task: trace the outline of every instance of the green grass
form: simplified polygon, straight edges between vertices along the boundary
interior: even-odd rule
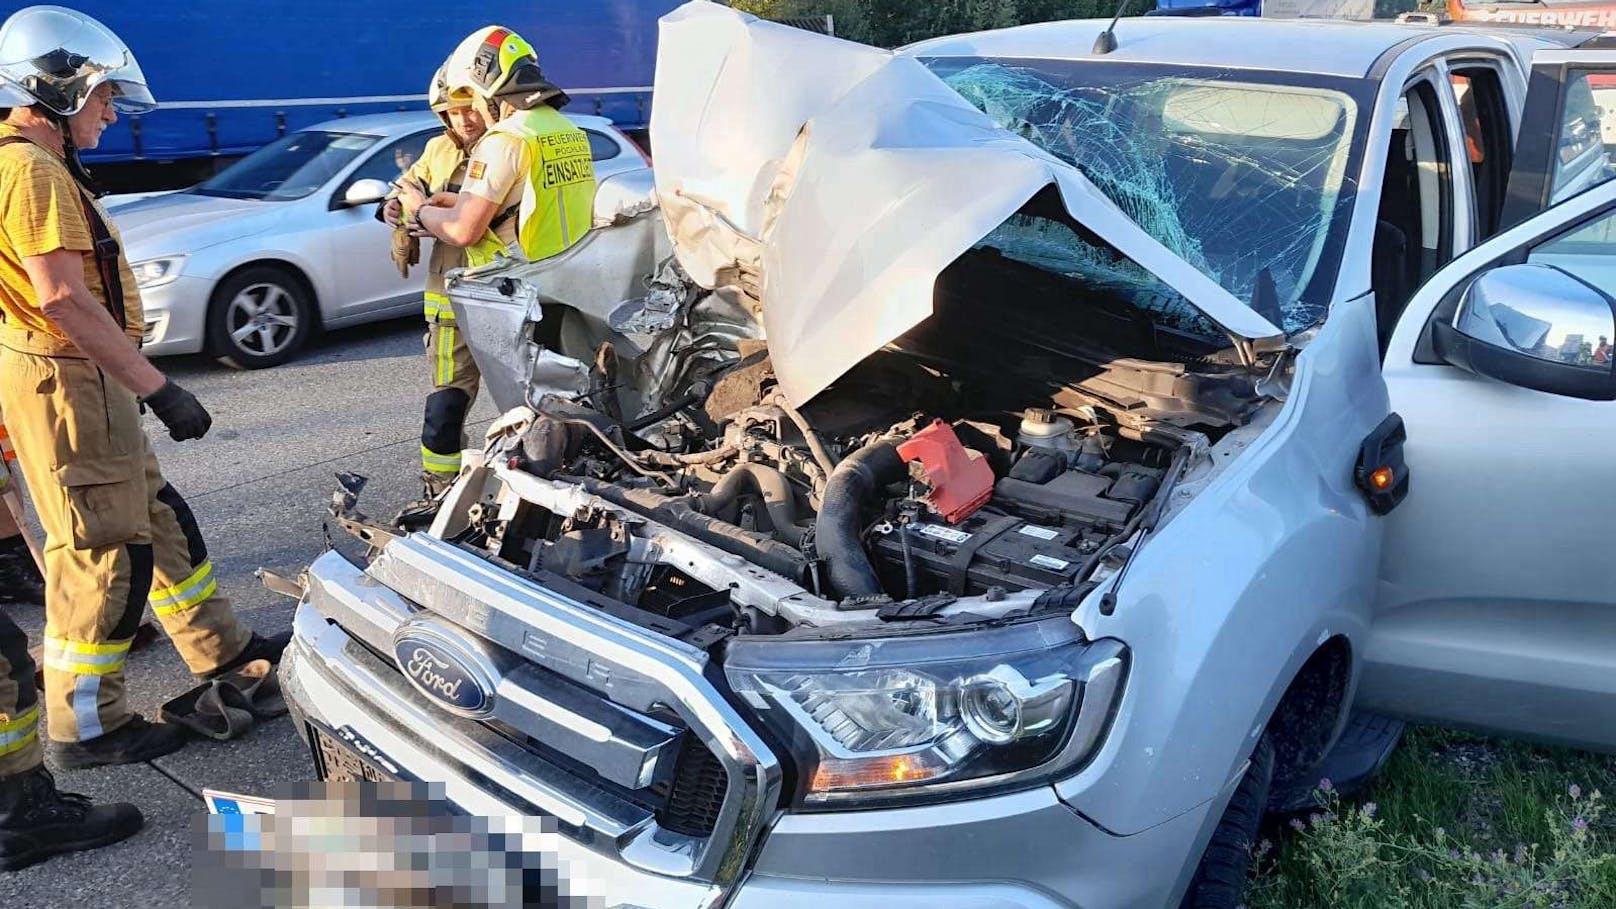
[[[1604,810],[1608,798],[1616,798],[1616,758],[1562,749],[1545,748],[1436,729],[1411,729],[1387,768],[1369,789],[1346,801],[1323,793],[1319,811],[1275,826],[1257,850],[1259,870],[1248,897],[1248,909],[1548,909],[1611,909],[1616,906],[1616,813]]]

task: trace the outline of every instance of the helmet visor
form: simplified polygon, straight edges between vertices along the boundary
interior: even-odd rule
[[[0,108],[25,107],[36,103],[34,98],[23,89],[13,84],[8,80],[0,77]]]
[[[113,78],[116,91],[112,104],[117,111],[128,114],[139,114],[154,110],[158,105],[144,81],[133,81],[121,78]],[[138,64],[135,68],[138,74]]]

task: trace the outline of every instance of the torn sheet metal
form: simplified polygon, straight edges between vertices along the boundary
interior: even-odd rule
[[[911,57],[766,22],[722,6],[695,0],[662,19],[652,142],[657,151],[657,192],[679,261],[697,282],[709,287],[726,268],[757,272],[761,277],[764,322],[781,388],[795,404],[807,401],[866,357],[931,315],[934,282],[941,271],[1004,222],[1042,188],[1054,183],[1073,218],[1153,274],[1231,336],[1244,340],[1276,339],[1282,331],[1142,230],[1073,167],[998,125]]]
[[[651,209],[630,216],[626,213],[644,205],[655,206],[648,187],[612,180],[602,184],[620,189],[609,198],[596,197],[597,227],[567,251],[540,261],[450,271],[445,281],[458,325],[478,364],[485,387],[501,412],[516,407],[547,393],[581,393],[588,388],[587,368],[576,360],[543,350],[534,340],[535,324],[544,321],[544,306],[554,304],[572,312],[562,325],[579,336],[563,338],[562,349],[592,351],[608,333],[607,319],[623,301],[645,294],[643,279],[673,252],[661,221]],[[610,226],[600,226],[602,218],[615,219]]]

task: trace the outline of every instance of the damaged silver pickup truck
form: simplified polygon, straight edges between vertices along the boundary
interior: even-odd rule
[[[1250,841],[1273,790],[1309,781],[1357,702],[1393,714],[1595,747],[1616,748],[1616,569],[1586,546],[1543,547],[1548,527],[1568,541],[1605,540],[1614,475],[1611,355],[1594,347],[1616,333],[1600,256],[1615,256],[1616,187],[1584,121],[1524,127],[1522,117],[1580,117],[1575,74],[1616,54],[1458,30],[1259,21],[1123,21],[1115,51],[1088,53],[1105,23],[1060,23],[945,39],[890,53],[790,29],[697,1],[664,19],[653,125],[658,208],[613,196],[615,220],[557,261],[462,272],[450,280],[454,309],[502,410],[427,531],[383,539],[368,566],[329,552],[309,568],[282,679],[323,778],[430,780],[465,813],[542,819],[542,846],[567,897],[633,907],[1233,907],[1241,898]],[[1510,224],[1505,183],[1540,192]],[[1479,154],[1467,154],[1465,104],[1480,110]],[[1541,72],[1525,103],[1530,52]]]

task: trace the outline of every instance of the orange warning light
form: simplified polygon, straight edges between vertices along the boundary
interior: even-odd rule
[[[948,765],[934,755],[926,752],[912,752],[907,754],[874,756],[860,759],[827,759],[820,764],[813,776],[809,791],[816,793],[824,793],[845,790],[876,789],[885,788],[894,784],[918,782],[944,776],[949,769]]]
[[[1378,491],[1383,491],[1391,488],[1396,478],[1394,468],[1383,466],[1373,471],[1370,476],[1370,484]]]
[[[893,759],[889,771],[889,778],[894,782],[902,782],[918,775],[917,769],[906,755]]]

